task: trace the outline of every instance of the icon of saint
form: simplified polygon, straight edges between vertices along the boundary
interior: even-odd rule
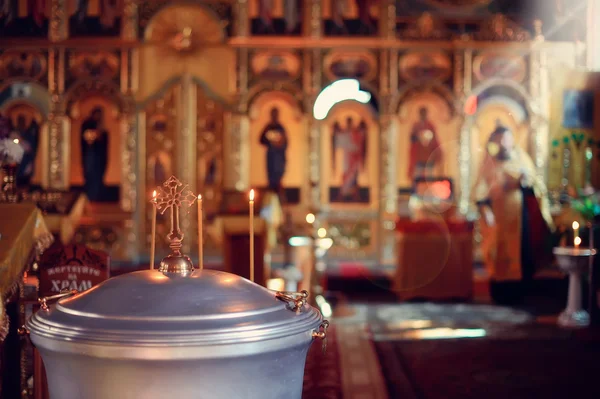
[[[106,172],[108,163],[108,140],[109,142],[108,132],[105,127],[103,109],[97,106],[84,121],[81,128],[81,143],[82,153],[83,171],[85,183],[84,185],[86,194],[91,201],[98,201],[102,199],[104,187],[104,176]]]
[[[286,153],[288,145],[288,139],[286,131],[279,119],[279,108],[272,108],[270,114],[270,120],[263,130],[260,137],[260,143],[267,148],[266,157],[267,173],[269,188],[278,194],[282,187],[281,182],[286,170]]]

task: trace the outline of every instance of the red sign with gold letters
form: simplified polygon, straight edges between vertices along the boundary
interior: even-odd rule
[[[107,254],[99,251],[93,250],[82,245],[63,245],[59,243],[55,243],[52,247],[45,252],[39,262],[39,296],[46,296],[54,295],[64,290],[73,290],[84,291],[109,278],[109,258]]]

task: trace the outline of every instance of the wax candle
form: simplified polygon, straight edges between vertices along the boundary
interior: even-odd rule
[[[203,215],[202,196],[200,193],[198,196],[198,237],[199,235],[198,242],[199,265],[199,270],[203,270]]]
[[[151,246],[150,265],[150,269],[154,269],[155,253],[155,244],[156,230],[157,208],[156,203],[157,193],[154,189],[151,202],[152,204],[152,216],[151,239]]]
[[[254,204],[255,194],[254,189],[251,189],[249,195],[249,201],[250,231],[250,280],[254,282]]]

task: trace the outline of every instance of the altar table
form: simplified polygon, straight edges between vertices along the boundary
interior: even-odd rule
[[[393,283],[393,288],[398,298],[405,300],[418,298],[430,300],[457,299],[471,299],[473,289],[473,223],[461,220],[446,220],[442,219],[428,220],[415,220],[401,219],[396,223],[397,265]]]
[[[24,288],[22,282],[22,277],[32,261],[52,243],[53,238],[45,223],[40,210],[34,204],[0,204],[0,260],[0,374],[2,378],[0,384],[0,397],[20,397],[24,382],[21,378],[22,354],[21,340],[17,333],[17,329],[25,321],[21,304],[24,296]]]

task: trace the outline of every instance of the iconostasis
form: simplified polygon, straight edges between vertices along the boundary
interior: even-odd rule
[[[83,189],[93,201],[104,202],[109,215],[96,214],[98,224],[122,221],[118,235],[126,252],[114,255],[135,259],[147,249],[152,208],[148,202],[155,186],[173,173],[203,195],[208,228],[221,209],[227,192],[270,188],[279,191],[284,208],[298,219],[315,210],[340,250],[336,256],[393,262],[393,222],[397,216],[399,192],[410,192],[415,164],[433,162],[432,174],[452,178],[456,198],[465,213],[471,204],[470,191],[490,134],[499,123],[514,130],[519,144],[531,154],[541,175],[547,175],[548,158],[553,153],[548,138],[563,135],[555,125],[556,115],[563,113],[549,72],[569,57],[571,69],[581,64],[572,42],[553,43],[532,47],[534,41],[544,42],[544,29],[535,24],[523,28],[502,14],[486,14],[496,2],[478,3],[460,10],[479,22],[466,28],[441,11],[454,6],[442,1],[411,0],[416,6],[407,11],[396,1],[207,1],[190,2],[85,0],[65,3],[64,9],[25,2],[11,2],[0,17],[0,36],[18,39],[0,42],[0,111],[32,146],[24,181],[50,189]],[[340,89],[318,117],[316,103],[329,86],[347,78],[370,98],[365,100]],[[183,224],[188,248],[196,246],[194,219]],[[159,216],[157,252],[165,251],[166,221]],[[219,237],[207,233],[208,247],[219,253]],[[35,50],[26,44],[30,38],[38,39]],[[575,89],[588,87],[583,81]]]

